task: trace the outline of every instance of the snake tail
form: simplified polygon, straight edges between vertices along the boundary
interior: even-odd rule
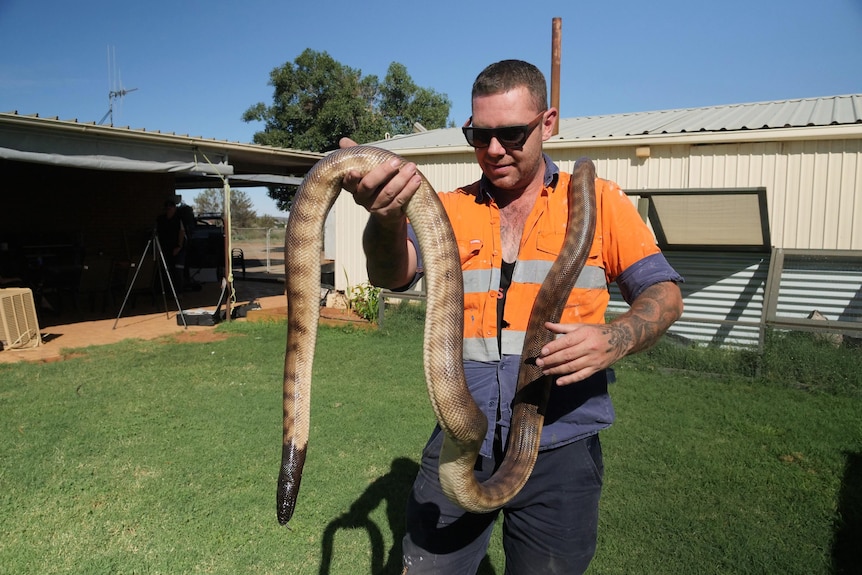
[[[306,449],[296,449],[293,443],[282,446],[282,463],[278,480],[277,503],[277,517],[280,524],[285,525],[289,522],[293,515],[298,497],[303,468],[306,456]]]

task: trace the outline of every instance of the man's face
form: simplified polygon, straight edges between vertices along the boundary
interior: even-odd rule
[[[504,147],[496,137],[491,138],[489,146],[475,149],[477,160],[483,172],[499,190],[519,192],[544,174],[544,164],[542,160],[542,142],[551,136],[556,113],[553,109],[544,113],[535,129],[531,131],[522,147]],[[495,128],[529,124],[543,111],[536,108],[527,88],[521,87],[504,93],[478,97],[472,100],[472,125],[477,128]]]

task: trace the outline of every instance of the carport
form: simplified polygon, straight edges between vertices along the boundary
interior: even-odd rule
[[[225,226],[230,229],[230,188],[297,184],[323,154],[167,133],[0,112],[0,164],[5,182],[0,213],[0,279],[14,276],[28,260],[43,262],[49,257],[60,261],[87,253],[104,254],[118,260],[134,261],[151,233],[159,208],[165,199],[188,189],[217,188],[224,190]],[[229,289],[233,294],[233,279],[229,233],[226,233],[224,270]]]

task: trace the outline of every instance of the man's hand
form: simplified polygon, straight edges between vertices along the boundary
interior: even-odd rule
[[[674,282],[660,282],[645,289],[632,303],[630,310],[607,324],[570,324],[546,323],[545,328],[560,336],[543,347],[535,365],[542,368],[544,374],[558,376],[557,385],[565,385],[580,381],[603,369],[625,356],[651,347],[683,313],[683,303],[679,288]]]
[[[367,209],[380,226],[391,229],[400,226],[404,216],[404,207],[419,188],[422,181],[415,163],[404,163],[396,158],[373,169],[365,175],[353,170],[347,173],[343,182],[344,188],[351,192],[356,203]],[[358,145],[348,138],[342,138],[339,143],[341,148],[348,148]]]
[[[396,158],[363,174],[352,170],[345,175],[342,186],[352,193],[355,202],[369,211],[370,216],[363,234],[363,248],[366,255],[366,264],[369,280],[373,285],[395,289],[407,285],[415,276],[418,260],[416,249],[407,238],[407,221],[404,207],[421,185],[421,178],[415,163],[403,163]],[[348,138],[342,138],[339,143],[342,149],[357,146],[356,142]]]
[[[549,331],[560,336],[542,348],[540,357],[536,359],[536,365],[542,368],[544,374],[558,376],[557,385],[565,385],[583,380],[597,372],[605,369],[627,354],[625,329],[611,324],[562,324],[549,322],[544,325]]]

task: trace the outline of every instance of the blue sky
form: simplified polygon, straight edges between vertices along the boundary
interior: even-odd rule
[[[97,122],[109,111],[108,90],[137,88],[113,105],[114,125],[250,143],[260,125],[241,121],[242,112],[257,102],[271,103],[270,70],[293,60],[306,48],[327,52],[343,64],[383,78],[391,61],[403,63],[417,84],[446,94],[452,102],[450,119],[460,125],[470,114],[469,90],[474,76],[487,64],[506,57],[532,61],[550,76],[552,18],[562,17],[561,115],[568,117],[862,93],[862,0],[726,0],[722,2],[617,0],[548,0],[480,2],[443,0],[429,3],[381,0],[325,0],[314,2],[274,0],[150,0],[146,2],[31,0],[0,0],[0,111]],[[258,213],[277,213],[263,192],[249,189]]]

